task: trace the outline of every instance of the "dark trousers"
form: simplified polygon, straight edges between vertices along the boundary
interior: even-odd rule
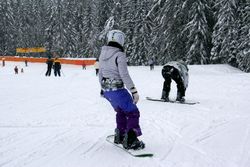
[[[49,76],[51,75],[51,67],[48,67],[47,70],[46,74],[44,75]]]
[[[57,74],[60,78],[61,74],[59,69],[55,69],[54,71],[54,75],[57,76]]]
[[[96,69],[96,75],[97,77],[99,73],[99,69]]]
[[[152,64],[150,64],[150,70],[153,70],[154,69],[154,65]]]
[[[165,75],[163,75],[165,82],[164,80],[163,87],[163,91],[164,91],[168,94],[169,94],[171,87],[171,83],[172,79],[176,82],[177,86],[177,91],[180,96],[183,97],[185,96],[185,92],[186,90],[184,84],[180,75],[177,69],[173,69],[175,70],[170,74],[166,73],[162,73]]]

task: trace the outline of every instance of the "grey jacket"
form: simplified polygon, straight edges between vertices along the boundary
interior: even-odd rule
[[[127,67],[127,60],[126,55],[125,53],[120,51],[120,49],[115,47],[109,46],[103,46],[101,52],[99,59],[99,81],[101,85],[102,83],[102,79],[105,78],[113,79],[118,80],[122,80],[126,87],[126,88],[130,89],[135,86],[129,74]]]
[[[178,70],[180,74],[185,87],[186,89],[188,86],[189,81],[189,77],[188,70],[189,70],[185,62],[181,61],[177,62],[178,61],[173,61],[169,62],[163,66],[170,66],[174,67]]]

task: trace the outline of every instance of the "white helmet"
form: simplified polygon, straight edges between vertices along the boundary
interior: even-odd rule
[[[107,37],[108,42],[116,42],[122,46],[123,48],[125,40],[125,35],[122,31],[118,30],[112,30],[108,32]]]

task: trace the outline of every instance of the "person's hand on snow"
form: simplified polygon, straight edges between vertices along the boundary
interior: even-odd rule
[[[133,86],[130,90],[131,93],[133,98],[133,103],[136,104],[137,104],[137,103],[139,100],[139,95],[136,88],[134,87]]]

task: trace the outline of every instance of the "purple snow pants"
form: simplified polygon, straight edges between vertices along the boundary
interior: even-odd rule
[[[118,89],[120,90],[110,91],[105,91],[104,93],[104,97],[109,101],[116,112],[116,117],[117,129],[119,129],[120,133],[123,134],[124,134],[130,130],[134,130],[137,136],[143,135],[142,134],[141,129],[139,125],[139,121],[140,113],[137,107],[133,102],[133,100],[127,89]]]

